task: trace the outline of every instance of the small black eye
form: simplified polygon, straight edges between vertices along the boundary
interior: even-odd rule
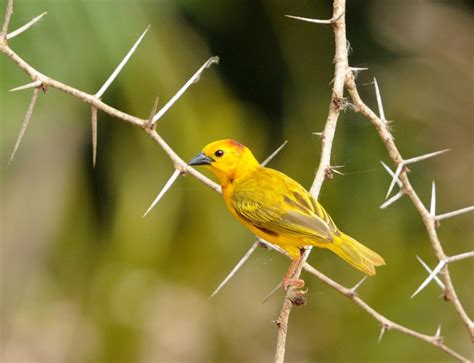
[[[220,150],[218,150],[213,154],[217,157],[222,157],[224,155],[224,151],[219,149]]]

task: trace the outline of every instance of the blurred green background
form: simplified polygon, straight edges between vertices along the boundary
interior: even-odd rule
[[[229,215],[220,196],[189,176],[180,178],[146,220],[140,217],[174,170],[166,155],[141,131],[100,113],[97,168],[91,167],[90,107],[53,89],[41,94],[30,125],[13,165],[6,166],[31,95],[31,90],[8,94],[9,89],[30,81],[10,60],[0,58],[1,152],[1,362],[271,362],[277,337],[274,321],[282,305],[282,292],[263,305],[259,301],[281,280],[290,262],[275,252],[259,249],[233,280],[211,301],[207,298],[254,241],[254,237]],[[270,164],[309,187],[319,160],[320,142],[313,133],[323,129],[329,103],[334,51],[332,28],[285,19],[284,14],[330,19],[332,2],[300,0],[156,1],[18,1],[11,22],[12,31],[45,10],[49,13],[41,23],[10,42],[12,48],[44,74],[94,94],[149,23],[152,27],[134,56],[102,99],[111,105],[133,115],[147,118],[156,95],[163,105],[210,55],[220,55],[221,62],[207,71],[160,121],[157,130],[186,161],[207,143],[220,138],[234,138],[249,146],[261,161],[286,139],[289,145]],[[370,68],[359,76],[360,93],[369,105],[377,107],[372,82],[375,75],[382,91],[387,118],[393,120],[394,136],[403,156],[407,158],[450,147],[450,153],[412,166],[411,179],[422,200],[428,205],[432,180],[437,182],[439,212],[445,212],[474,203],[473,8],[468,1],[348,1],[347,20],[351,65]],[[331,163],[345,166],[343,175],[324,183],[320,199],[340,227],[381,254],[388,264],[360,288],[360,296],[388,318],[430,335],[441,324],[446,343],[467,356],[473,352],[469,337],[452,305],[444,302],[441,290],[433,283],[414,299],[408,298],[427,275],[416,259],[417,254],[433,267],[436,263],[425,229],[413,205],[405,198],[385,210],[379,209],[391,179],[379,163],[389,162],[387,152],[370,123],[349,109],[340,117]],[[348,362],[449,361],[449,357],[431,346],[396,332],[388,332],[378,345],[379,325],[351,302],[309,275],[303,275],[309,288],[309,304],[292,312],[287,347],[287,362]],[[473,214],[444,221],[438,231],[446,252],[450,255],[473,250]],[[329,252],[317,249],[309,260],[320,270],[348,287],[355,284],[363,275]],[[454,284],[471,318],[474,314],[473,262],[464,260],[451,267]]]

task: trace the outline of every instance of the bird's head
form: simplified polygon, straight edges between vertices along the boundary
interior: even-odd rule
[[[188,164],[191,165],[205,165],[210,169],[219,181],[222,187],[237,178],[256,168],[260,165],[248,148],[234,140],[227,139],[213,142],[205,146],[200,154],[193,158]]]

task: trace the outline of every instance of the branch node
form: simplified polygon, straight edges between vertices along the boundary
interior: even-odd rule
[[[331,166],[329,166],[325,168],[325,174],[324,172],[325,178],[326,179],[333,179],[333,174]]]
[[[302,306],[307,304],[307,300],[304,294],[300,294],[297,292],[302,292],[297,290],[294,293],[289,299],[292,304],[296,306]]]
[[[333,97],[331,101],[331,104],[334,111],[340,111],[346,109],[348,103],[346,98],[342,97],[339,97],[335,95],[333,95]]]

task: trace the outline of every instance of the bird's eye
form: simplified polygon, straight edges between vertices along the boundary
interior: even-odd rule
[[[220,150],[218,150],[213,154],[217,157],[222,157],[224,155],[224,151],[219,149]]]

